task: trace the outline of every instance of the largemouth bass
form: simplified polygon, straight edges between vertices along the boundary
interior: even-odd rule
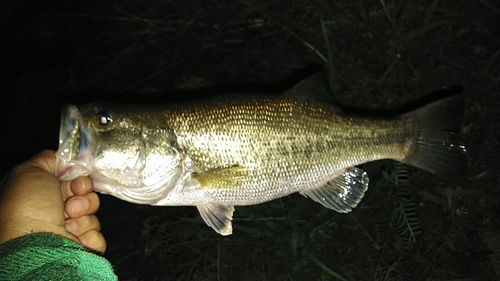
[[[79,106],[70,105],[63,108],[57,162],[57,175],[60,180],[70,180],[83,175],[91,175],[96,190],[133,203],[161,206],[190,205],[197,207],[204,221],[221,235],[231,234],[234,206],[258,204],[298,192],[330,209],[343,213],[351,211],[360,201],[368,187],[369,178],[363,170],[354,166],[380,159],[393,159],[445,177],[461,176],[469,165],[466,150],[459,135],[450,131],[460,127],[463,104],[460,97],[450,97],[435,102],[415,111],[392,118],[373,119],[345,115],[334,105],[322,101],[318,97],[331,94],[318,74],[305,80],[283,94],[271,96],[256,96],[243,98],[223,97],[193,103],[147,106],[123,106],[97,103]]]

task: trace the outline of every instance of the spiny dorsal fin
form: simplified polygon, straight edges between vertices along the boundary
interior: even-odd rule
[[[284,96],[289,98],[296,99],[308,99],[320,102],[324,102],[328,103],[332,105],[336,105],[336,103],[327,79],[323,72],[319,72],[308,77],[303,80],[290,89],[283,93]]]
[[[321,187],[301,192],[302,195],[306,196],[328,208],[341,213],[346,213],[351,211],[359,203],[368,187],[369,179],[365,171],[361,169],[354,167],[334,179]]]
[[[196,206],[201,216],[206,224],[214,229],[218,233],[225,236],[232,234],[232,217],[234,210],[234,206],[228,206],[216,204],[206,203],[208,204],[201,204]]]

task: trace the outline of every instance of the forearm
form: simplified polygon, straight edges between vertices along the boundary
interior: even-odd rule
[[[36,280],[41,278],[51,280],[117,280],[110,263],[106,259],[86,250],[80,245],[66,238],[57,235],[45,233],[37,233],[28,235],[11,240],[4,244],[0,245],[0,280]]]

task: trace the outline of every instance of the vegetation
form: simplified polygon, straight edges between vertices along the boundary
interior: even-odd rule
[[[328,74],[335,98],[346,111],[367,114],[382,109],[388,110],[428,97],[431,92],[456,85],[463,86],[467,107],[463,131],[470,154],[471,169],[462,179],[445,181],[422,171],[388,160],[362,165],[370,176],[370,187],[360,205],[350,214],[339,214],[297,194],[261,205],[236,208],[233,235],[223,238],[206,226],[193,207],[155,207],[134,205],[103,195],[99,214],[109,246],[106,256],[114,265],[121,279],[132,280],[497,280],[500,272],[493,260],[500,250],[490,243],[500,237],[498,172],[500,118],[497,113],[500,70],[500,6],[496,1],[366,0],[316,0],[198,1],[190,0],[54,1],[7,7],[3,31],[6,50],[3,60],[10,73],[1,87],[7,94],[4,120],[21,122],[5,122],[4,131],[10,132],[10,138],[4,138],[2,172],[37,151],[49,147],[56,148],[60,104],[94,100],[171,102],[231,92],[278,92],[286,89],[312,72],[323,70]]]

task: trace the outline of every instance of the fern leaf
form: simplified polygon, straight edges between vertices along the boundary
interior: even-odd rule
[[[418,216],[418,207],[411,193],[411,189],[409,183],[409,172],[407,166],[396,161],[394,164],[393,182],[397,189],[398,199],[392,212],[392,225],[397,234],[396,240],[396,244],[400,250],[407,251],[413,247],[422,231],[420,220]]]

